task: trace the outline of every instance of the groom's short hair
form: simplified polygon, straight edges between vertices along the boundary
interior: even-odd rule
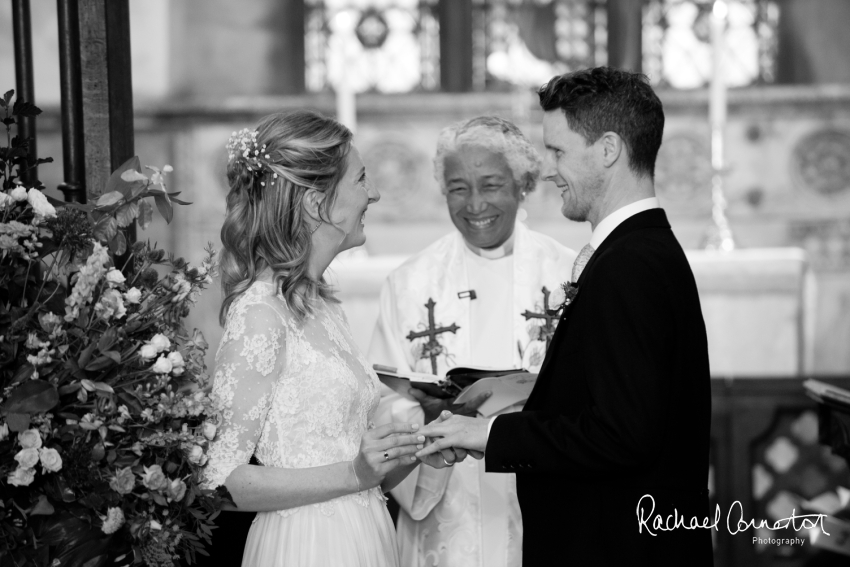
[[[605,132],[614,132],[622,138],[628,150],[629,167],[636,175],[654,177],[655,162],[662,139],[664,123],[664,114],[661,102],[649,84],[648,78],[644,75],[608,67],[595,67],[554,77],[538,91],[541,107],[546,111],[562,109],[571,130],[582,135],[589,145],[596,142]]]

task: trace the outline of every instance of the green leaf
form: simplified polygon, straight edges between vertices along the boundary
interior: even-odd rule
[[[115,214],[116,219],[119,227],[124,228],[133,223],[133,222],[139,214],[139,206],[137,202],[129,202],[120,207]]]
[[[12,97],[14,96],[14,90],[8,90],[3,96],[3,102],[2,106],[4,107],[8,107]]]
[[[117,232],[109,243],[109,248],[114,254],[119,256],[124,254],[126,251],[126,239],[122,232]]]
[[[154,196],[155,202],[158,209],[160,213],[166,221],[168,223],[170,223],[173,215],[173,211],[170,199],[165,193],[161,193]]]
[[[49,411],[59,402],[59,396],[55,386],[46,381],[37,379],[25,382],[13,390],[5,402],[0,407],[4,412],[13,413],[37,413]]]
[[[124,195],[119,191],[110,191],[112,192],[105,193],[98,198],[97,203],[97,207],[106,207],[118,203],[124,199]]]
[[[118,332],[116,327],[109,327],[103,334],[99,340],[97,346],[100,351],[103,352],[110,349],[114,344],[118,337]]]
[[[103,242],[109,242],[114,238],[117,232],[118,228],[117,222],[115,218],[111,216],[107,216],[100,222],[96,226],[94,232],[94,237]]]
[[[141,229],[144,230],[151,224],[152,220],[152,214],[153,208],[148,200],[141,200],[138,204],[139,209],[138,220],[138,224]]]
[[[120,364],[122,359],[121,355],[118,351],[112,350],[107,351],[103,352],[103,356],[112,359],[116,364]],[[96,385],[96,388],[98,384],[103,385],[97,389],[105,391],[112,392],[114,391],[107,385],[101,382],[97,382]]]
[[[87,364],[90,358],[94,351],[97,347],[97,343],[92,343],[85,348],[78,359],[78,363],[79,367],[84,368]]]
[[[96,462],[102,460],[105,455],[105,448],[102,443],[98,443],[98,444],[94,446],[92,450],[91,455],[92,460]]]
[[[24,101],[17,99],[13,106],[13,114],[20,116],[26,117],[30,117],[37,116],[42,112],[40,108],[29,102]]]
[[[115,360],[111,357],[107,356],[100,356],[83,367],[87,371],[99,371],[107,368],[115,364]]]
[[[37,503],[33,507],[29,513],[30,516],[39,515],[52,515],[55,511],[53,506],[48,500],[46,495],[41,494]]]
[[[29,428],[30,422],[30,414],[18,413],[9,413],[6,417],[6,422],[12,432],[22,432]]]
[[[133,169],[140,173],[141,173],[141,166],[138,156],[134,156],[126,161],[115,170],[111,175],[104,190],[104,193],[108,193],[113,191],[117,191],[121,192],[121,189],[127,190],[128,186],[132,185],[122,179],[122,174],[129,169]]]
[[[35,369],[31,364],[24,364],[13,377],[12,382],[14,384],[21,382],[23,382],[31,377]]]

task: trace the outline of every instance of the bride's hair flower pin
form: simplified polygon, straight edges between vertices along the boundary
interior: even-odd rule
[[[269,160],[271,155],[265,153],[266,145],[258,145],[257,138],[258,132],[246,128],[241,130],[233,132],[230,137],[226,147],[230,161],[237,160],[242,160],[246,165],[247,169],[253,173],[255,177],[261,176],[265,173],[264,169],[268,169],[262,159]],[[264,182],[260,183],[265,186]]]

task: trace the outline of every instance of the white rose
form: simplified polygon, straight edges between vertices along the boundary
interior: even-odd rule
[[[17,453],[14,458],[19,464],[19,468],[29,469],[33,468],[39,461],[39,451],[34,448],[26,448]]]
[[[37,215],[43,217],[50,218],[56,216],[56,210],[48,201],[42,192],[37,189],[33,188],[28,191],[27,200]]]
[[[62,460],[60,455],[55,449],[49,448],[43,448],[39,450],[39,458],[45,472],[58,472],[62,467]]]
[[[9,434],[9,429],[7,424],[6,423],[2,423],[1,425],[0,423],[0,442],[4,441],[7,438]]]
[[[143,485],[147,488],[154,491],[163,489],[168,486],[168,480],[162,470],[160,465],[153,465],[150,467],[144,467],[144,471],[142,478]]]
[[[173,351],[168,354],[167,358],[171,363],[174,368],[181,368],[186,364],[181,353],[177,351]]]
[[[172,370],[172,364],[166,356],[160,356],[155,363],[150,369],[155,373],[160,374],[169,374]]]
[[[9,484],[17,486],[28,486],[33,482],[35,475],[35,471],[31,469],[18,468],[8,476],[7,481]]]
[[[4,209],[14,203],[16,201],[11,196],[4,192],[0,192],[0,210]]]
[[[125,517],[121,508],[115,507],[110,507],[107,511],[107,517],[103,520],[102,531],[106,534],[111,534],[117,531],[125,522]]]
[[[195,464],[200,464],[203,459],[204,455],[203,448],[196,444],[192,446],[188,459]]]
[[[151,359],[156,357],[158,353],[156,347],[150,344],[145,344],[140,348],[139,353],[141,358],[146,359]]]
[[[561,286],[557,286],[550,294],[549,301],[549,309],[556,309],[560,307],[564,302],[566,297],[563,289]]]
[[[124,295],[125,300],[130,304],[138,304],[140,300],[141,296],[141,291],[135,287],[131,287]]]
[[[168,484],[166,488],[167,495],[175,502],[180,502],[184,497],[186,493],[187,488],[185,483],[180,479],[172,479]]]
[[[126,279],[122,272],[115,268],[111,268],[106,275],[106,281],[110,284],[115,285],[124,283]]]
[[[203,427],[203,434],[205,438],[211,441],[214,439],[217,429],[216,425],[210,422],[206,422]]]
[[[32,448],[37,449],[42,446],[42,439],[38,429],[29,429],[18,434],[18,441],[23,448]]]
[[[19,202],[27,200],[27,190],[21,186],[17,186],[12,190],[10,195],[14,200]]]
[[[170,348],[171,344],[170,340],[165,335],[161,334],[156,334],[150,339],[149,343],[157,348],[157,352],[161,352]]]

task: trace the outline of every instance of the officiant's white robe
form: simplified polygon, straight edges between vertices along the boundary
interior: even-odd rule
[[[369,351],[370,361],[431,374],[430,359],[417,357],[422,340],[411,342],[405,336],[428,325],[426,303],[430,297],[436,302],[435,321],[438,326],[456,323],[461,328],[455,333],[442,333],[438,338],[445,350],[438,360],[438,375],[452,367],[469,364],[517,367],[537,371],[545,353],[545,342],[531,338],[539,321],[528,322],[521,314],[527,310],[540,313],[543,306],[543,286],[553,291],[568,279],[576,254],[547,236],[531,231],[518,221],[512,237],[513,254],[495,261],[494,272],[470,251],[459,232],[446,235],[390,273],[381,291],[379,318]],[[441,566],[462,567],[513,567],[521,564],[522,526],[514,475],[485,473],[483,462],[469,458],[453,467],[438,470],[422,465],[391,492],[401,507],[397,528],[400,548],[400,564],[409,567]],[[395,421],[423,423],[424,414],[420,406],[386,388],[374,422],[380,424]],[[477,285],[475,301],[457,294],[473,289]],[[484,345],[477,337],[488,336]],[[506,277],[494,277],[500,270]],[[522,409],[517,405],[504,411]]]

